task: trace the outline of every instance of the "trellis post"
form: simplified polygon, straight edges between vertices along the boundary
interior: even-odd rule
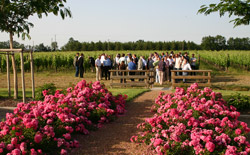
[[[31,75],[32,89],[32,98],[35,99],[35,88],[34,73],[34,68],[33,55],[33,51],[31,51],[30,54],[30,61]]]
[[[22,89],[23,103],[26,103],[26,99],[25,88],[25,82],[24,67],[23,53],[23,49],[20,53],[21,65],[21,73],[22,85]]]
[[[9,53],[6,53],[6,57],[7,71],[7,82],[8,92],[8,96],[11,97],[11,92],[10,79],[10,71],[9,58]]]

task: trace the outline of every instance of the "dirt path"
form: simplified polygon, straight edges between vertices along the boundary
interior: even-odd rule
[[[117,154],[121,155],[142,154],[147,154],[146,149],[147,151],[147,146],[139,146],[135,143],[131,143],[130,140],[131,136],[135,135],[138,131],[136,127],[138,124],[143,122],[145,118],[150,117],[154,114],[149,111],[151,107],[154,102],[154,99],[158,96],[161,91],[156,90],[154,91],[147,92],[135,99],[131,102],[127,104],[126,112],[124,116],[119,117],[118,119],[111,123],[107,124],[102,128],[97,131],[91,132],[90,135],[82,136],[78,136],[77,139],[80,143],[80,148],[72,150],[70,154],[73,155],[93,155],[100,154],[98,155]],[[172,93],[169,91],[162,91],[168,93]]]

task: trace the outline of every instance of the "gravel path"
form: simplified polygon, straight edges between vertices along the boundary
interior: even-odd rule
[[[150,117],[153,115],[150,111],[151,106],[154,102],[154,100],[159,94],[162,90],[157,90],[153,91],[147,92],[127,104],[126,112],[124,116],[119,117],[118,119],[111,123],[107,124],[102,128],[97,131],[91,132],[90,135],[81,136],[75,137],[80,143],[80,148],[75,149],[71,151],[71,155],[97,155],[117,154],[121,155],[142,154],[149,154],[147,151],[147,147],[142,145],[140,146],[134,143],[131,143],[130,140],[131,136],[135,135],[138,131],[136,127],[138,124],[143,122],[145,118]],[[162,92],[171,93],[171,91],[164,91]]]

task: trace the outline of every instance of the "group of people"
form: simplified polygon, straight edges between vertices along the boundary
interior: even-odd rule
[[[159,54],[157,52],[151,53],[147,59],[143,56],[137,57],[137,55],[129,53],[127,55],[118,53],[114,59],[113,59],[108,55],[104,53],[99,56],[96,60],[92,57],[89,57],[89,62],[91,67],[91,71],[94,72],[94,67],[96,70],[96,80],[99,81],[105,76],[105,80],[110,80],[110,74],[109,69],[124,70],[150,70],[156,72],[155,82],[162,85],[164,81],[171,81],[171,70],[196,70],[196,63],[197,59],[193,53],[191,59],[186,51],[183,55],[181,52],[175,54],[172,50],[169,54],[168,52]],[[77,53],[74,59],[73,63],[76,69],[75,77],[78,77],[83,78],[84,70],[84,55]],[[176,74],[177,76],[181,75],[185,76],[189,73],[180,71]],[[135,75],[135,72],[129,72],[130,75]],[[184,78],[182,82],[187,82]],[[121,80],[121,82],[126,82],[126,80]],[[132,78],[131,81],[135,81]],[[144,74],[143,72],[139,74]]]
[[[192,70],[196,69],[196,61],[197,61],[194,54],[193,53],[191,58],[189,57],[187,52],[183,54],[181,52],[176,54],[175,55],[173,51],[169,53],[168,52],[159,54],[157,52],[150,54],[148,58],[146,60],[144,56],[137,57],[136,54],[127,53],[129,54],[125,55],[124,53],[122,54],[117,54],[115,58],[113,59],[108,55],[103,53],[102,55],[98,56],[98,58],[94,61],[89,58],[91,63],[95,65],[96,71],[96,80],[100,81],[104,76],[106,81],[110,79],[110,74],[109,70],[111,69],[122,70],[155,70],[156,72],[155,82],[160,84],[161,85],[162,85],[164,81],[171,81],[171,70]],[[186,72],[177,72],[177,77],[178,75],[182,75],[184,76],[189,74]],[[134,75],[136,73],[134,72],[129,72],[130,75]],[[121,82],[126,82],[125,80],[121,80]],[[186,82],[184,78],[182,82]],[[135,79],[131,79],[132,82]]]

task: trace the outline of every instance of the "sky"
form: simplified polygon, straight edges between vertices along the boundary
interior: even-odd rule
[[[197,13],[201,5],[216,2],[219,0],[68,0],[65,5],[71,9],[73,17],[62,20],[61,16],[55,16],[51,14],[40,19],[36,16],[30,17],[29,21],[33,23],[34,27],[30,31],[31,40],[23,40],[14,35],[14,40],[15,40],[26,45],[30,45],[43,43],[50,46],[52,41],[57,41],[59,46],[60,47],[66,44],[71,36],[72,38],[81,42],[113,41],[118,41],[122,42],[142,40],[149,41],[193,41],[199,44],[201,41],[202,37],[210,35],[213,36],[220,35],[224,36],[228,39],[230,37],[250,37],[250,25],[234,27],[233,23],[228,23],[234,18],[229,18],[226,16],[220,17],[218,13],[214,13],[210,15],[198,14]],[[9,35],[6,33],[0,32],[0,41],[5,41],[9,40]]]

